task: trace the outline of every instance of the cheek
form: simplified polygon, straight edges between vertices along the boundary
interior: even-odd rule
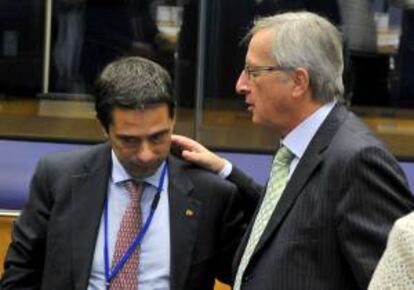
[[[154,152],[158,153],[156,154],[163,157],[164,157],[168,155],[170,150],[171,144],[171,142],[167,142],[160,144],[155,147]]]
[[[267,93],[262,92],[262,94],[257,94],[255,102],[256,112],[257,117],[261,123],[265,124],[272,123],[275,119],[279,118],[279,115],[284,112],[283,107],[284,107],[283,102],[278,94],[271,95],[268,91]]]
[[[116,142],[112,142],[112,148],[117,156],[119,160],[127,160],[133,157],[133,150],[130,150],[128,149]]]
[[[270,108],[273,103],[273,101],[271,100],[269,95],[263,92],[257,92],[259,93],[255,94],[254,104],[257,110],[263,113],[269,111]]]

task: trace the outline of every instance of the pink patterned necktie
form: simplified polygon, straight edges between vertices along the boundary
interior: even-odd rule
[[[131,199],[123,216],[117,237],[112,263],[112,269],[116,265],[124,254],[125,254],[137,235],[142,225],[142,221],[140,204],[142,191],[142,184],[134,182],[133,180],[128,180],[124,185],[127,190],[131,195]],[[130,257],[119,272],[112,281],[110,289],[113,290],[119,290],[124,289],[133,290],[138,289],[138,278],[139,260],[140,248],[138,247]]]

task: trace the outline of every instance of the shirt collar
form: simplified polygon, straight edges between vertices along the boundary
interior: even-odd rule
[[[284,146],[288,148],[296,157],[300,159],[303,155],[309,144],[313,138],[317,131],[328,115],[332,110],[336,103],[336,101],[332,101],[322,106],[314,112],[303,121],[288,134],[281,142]]]
[[[112,163],[112,171],[111,176],[113,183],[117,184],[120,183],[124,182],[128,180],[133,179],[130,175],[125,169],[120,162],[113,150],[111,151]],[[140,181],[142,181],[153,186],[157,188],[158,187],[158,183],[161,176],[161,172],[164,165],[166,161],[164,161],[159,167],[155,173],[155,174],[144,179]]]

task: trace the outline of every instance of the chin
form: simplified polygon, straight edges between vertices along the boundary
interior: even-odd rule
[[[142,179],[145,178],[149,177],[155,174],[156,173],[156,169],[152,170],[151,168],[151,170],[147,170],[138,172],[133,172],[133,174],[132,174],[134,177]]]
[[[142,180],[151,176],[153,174],[139,173],[130,173],[131,177],[137,180]]]
[[[131,175],[137,178],[141,179],[149,177],[155,174],[161,164],[157,164],[149,167],[144,168],[140,167],[139,166],[138,170],[134,170],[132,169],[129,171]]]
[[[262,120],[255,115],[253,115],[251,119],[252,122],[257,125],[263,125],[263,124]]]

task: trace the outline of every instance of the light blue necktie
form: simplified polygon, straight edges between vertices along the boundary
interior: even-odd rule
[[[273,161],[271,173],[266,192],[255,220],[245,249],[238,268],[234,285],[233,290],[239,290],[241,285],[241,279],[260,238],[262,235],[279,200],[282,193],[285,188],[288,181],[289,171],[289,166],[294,156],[286,147],[282,146],[279,149]]]

